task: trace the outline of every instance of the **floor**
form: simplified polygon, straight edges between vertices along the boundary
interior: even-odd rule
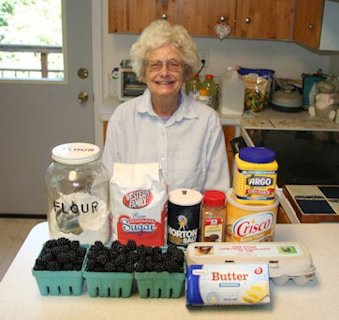
[[[41,222],[46,221],[45,219],[21,218],[0,218],[0,281],[1,281],[7,270],[13,260],[25,239],[33,226]]]

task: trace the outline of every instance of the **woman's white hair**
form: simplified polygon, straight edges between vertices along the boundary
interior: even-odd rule
[[[133,70],[141,81],[145,81],[145,61],[149,53],[153,50],[164,46],[170,44],[174,45],[183,55],[183,61],[185,65],[184,74],[184,80],[188,80],[192,75],[198,71],[199,67],[199,54],[195,43],[184,27],[180,25],[172,25],[168,22],[164,20],[156,20],[144,29],[139,38],[132,46],[130,52],[131,61]]]

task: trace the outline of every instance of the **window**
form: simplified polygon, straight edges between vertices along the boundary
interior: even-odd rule
[[[62,0],[0,0],[0,79],[31,80],[64,80],[64,62],[62,42]]]

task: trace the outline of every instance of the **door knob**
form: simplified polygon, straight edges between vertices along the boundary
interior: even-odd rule
[[[84,68],[80,68],[78,71],[78,77],[81,79],[86,79],[88,77],[89,73],[88,69]]]
[[[78,103],[83,104],[88,101],[88,94],[85,92],[80,92],[78,95]]]

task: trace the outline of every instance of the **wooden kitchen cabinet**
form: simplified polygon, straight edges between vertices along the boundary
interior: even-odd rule
[[[163,19],[167,20],[171,23],[175,23],[175,0],[108,0],[109,24],[109,33],[141,33],[143,29],[153,21],[159,19]]]
[[[231,174],[232,176],[234,160],[234,156],[231,144],[231,140],[235,137],[235,127],[233,126],[223,126],[223,130],[225,139],[226,149],[229,167],[230,176]]]
[[[266,39],[271,39],[288,40],[291,38],[292,28],[293,6],[294,0],[237,0],[237,2],[235,36],[243,38]]]
[[[223,17],[225,21],[231,28],[231,36],[234,31],[236,7],[236,0],[176,0],[176,8],[177,12],[176,17],[176,23],[183,25],[188,31],[192,35],[209,36],[216,35],[214,30],[215,26],[220,20]]]
[[[294,19],[293,40],[301,44],[314,48],[318,48],[320,44],[320,39],[322,24],[324,8],[324,0],[313,0],[311,5],[310,0],[295,0],[295,15]]]
[[[109,0],[109,32],[114,33],[140,33],[150,23],[157,19],[165,19],[172,23],[180,24],[184,26],[191,35],[206,36],[216,36],[214,28],[223,16],[226,22],[231,28],[230,36],[245,38],[268,39],[276,39],[285,40],[290,39],[292,23],[293,9],[293,0],[180,0],[143,0],[141,5],[141,0]]]

